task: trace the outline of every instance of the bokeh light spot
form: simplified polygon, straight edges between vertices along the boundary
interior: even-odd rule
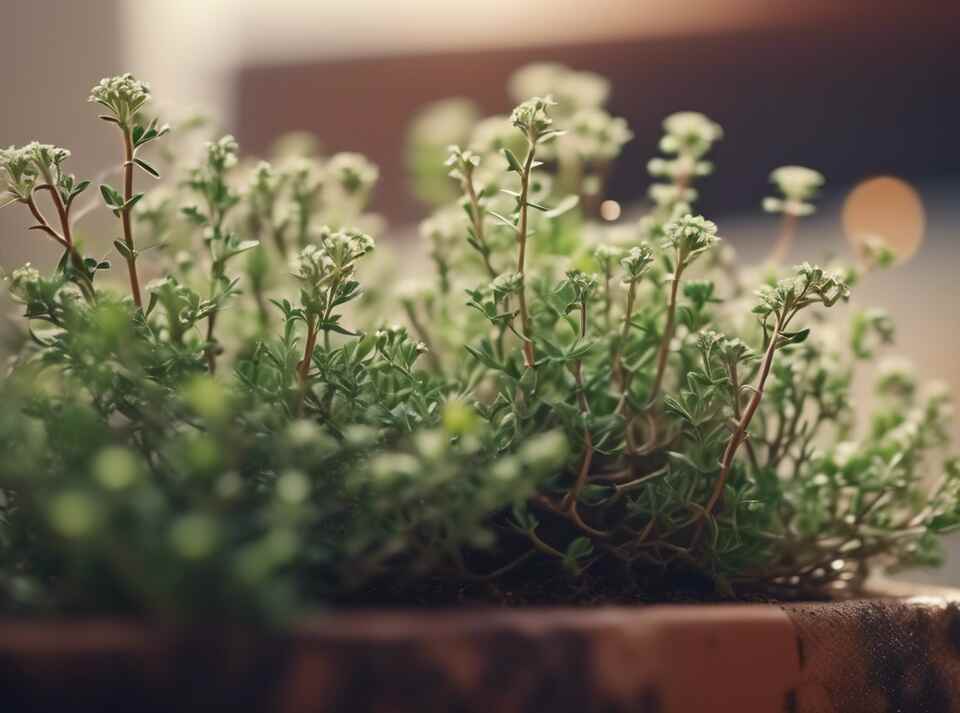
[[[621,207],[619,203],[613,200],[605,200],[600,205],[600,214],[603,219],[609,221],[615,221],[621,216]]]
[[[903,180],[892,176],[880,176],[863,181],[852,190],[845,200],[843,211],[844,232],[858,255],[863,255],[865,247],[870,241],[879,239],[896,257],[898,263],[908,259],[919,249],[924,237],[926,221],[925,210],[919,194],[912,186]]]

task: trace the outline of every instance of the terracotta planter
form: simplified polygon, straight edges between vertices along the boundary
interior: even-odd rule
[[[960,608],[941,592],[936,597],[872,599],[829,604],[673,606],[579,610],[408,612],[355,612],[318,617],[283,635],[265,635],[250,631],[203,629],[180,630],[119,621],[13,622],[0,626],[0,711],[265,711],[426,712],[431,711],[565,713],[632,711],[640,713],[855,713],[960,711]]]

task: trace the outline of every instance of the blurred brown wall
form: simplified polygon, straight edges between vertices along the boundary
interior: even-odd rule
[[[510,110],[504,86],[511,71],[532,60],[554,60],[605,74],[613,80],[612,111],[626,117],[636,135],[616,169],[610,193],[621,201],[639,198],[648,182],[644,167],[655,148],[662,116],[682,108],[706,111],[728,130],[714,157],[723,170],[707,187],[704,208],[712,212],[748,209],[765,189],[770,168],[795,161],[823,169],[833,185],[851,182],[866,174],[888,171],[916,179],[958,171],[960,146],[954,135],[960,120],[960,104],[953,75],[960,60],[960,4],[925,2],[803,3],[792,23],[785,20],[787,3],[773,3],[765,21],[746,29],[590,43],[569,43],[519,48],[477,49],[241,67],[236,79],[235,126],[242,146],[262,153],[274,138],[288,129],[314,130],[330,149],[363,151],[381,166],[382,180],[376,206],[395,222],[415,218],[422,212],[409,195],[403,149],[409,119],[424,103],[449,96],[468,96],[489,114]]]
[[[0,145],[23,144],[33,140],[69,147],[74,152],[67,165],[69,172],[91,178],[104,168],[101,157],[117,154],[116,138],[96,116],[98,112],[87,101],[90,87],[103,76],[122,71],[122,35],[118,13],[120,0],[79,1],[75,0],[3,0],[0,14],[0,94],[5,102],[0,117]],[[29,214],[19,205],[0,210],[0,267],[9,268],[30,259],[50,266],[60,257],[57,247],[37,232],[26,233]],[[111,241],[101,239],[96,242],[106,249]]]

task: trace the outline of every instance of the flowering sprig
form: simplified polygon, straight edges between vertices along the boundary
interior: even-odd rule
[[[307,245],[291,260],[291,274],[300,284],[300,309],[294,308],[285,301],[276,303],[283,310],[288,330],[296,321],[301,321],[307,326],[303,357],[296,368],[300,387],[297,394],[296,412],[301,412],[309,390],[312,361],[319,334],[323,332],[325,349],[330,349],[329,332],[351,335],[355,334],[340,325],[341,315],[333,313],[335,309],[359,297],[361,292],[359,283],[354,280],[356,262],[374,249],[376,243],[370,236],[355,230],[332,231],[324,228],[321,245]]]
[[[123,137],[124,159],[121,168],[123,183],[122,191],[107,184],[100,185],[100,192],[107,207],[121,220],[122,240],[114,241],[115,247],[127,263],[131,294],[137,308],[143,307],[139,276],[136,267],[138,253],[134,238],[131,216],[132,209],[143,197],[143,193],[134,193],[133,174],[134,168],[138,167],[154,178],[161,177],[156,168],[138,156],[139,151],[145,146],[169,132],[169,126],[159,126],[156,118],[145,125],[137,121],[142,108],[150,99],[150,86],[134,78],[130,73],[103,79],[93,87],[88,101],[97,103],[109,110],[109,114],[99,115],[101,119],[117,125]]]
[[[63,164],[71,155],[69,150],[53,145],[32,142],[20,148],[12,146],[0,152],[0,177],[10,198],[7,204],[21,203],[27,206],[37,223],[33,228],[44,232],[64,248],[64,258],[59,265],[66,275],[78,285],[88,302],[96,300],[92,281],[96,271],[109,268],[109,263],[84,259],[73,240],[70,212],[75,199],[90,185],[90,181],[78,181],[73,175],[64,173]],[[59,231],[55,228],[44,215],[36,199],[37,191],[47,191],[59,218]]]
[[[783,197],[767,197],[763,199],[763,208],[766,212],[783,214],[783,220],[780,235],[770,259],[771,263],[778,264],[784,260],[789,253],[795,236],[797,219],[814,213],[815,207],[811,200],[824,182],[823,175],[812,169],[800,166],[785,166],[775,169],[770,175],[770,181],[777,186]]]
[[[672,259],[673,273],[669,278],[671,284],[667,307],[666,321],[656,360],[656,371],[648,397],[648,405],[652,405],[658,397],[661,389],[675,329],[679,287],[684,270],[700,255],[707,251],[720,241],[716,224],[702,217],[688,214],[665,225],[664,232],[663,249],[672,251],[673,255]]]
[[[698,538],[705,522],[720,502],[738,449],[747,438],[747,429],[762,400],[766,383],[773,367],[774,355],[777,350],[789,345],[803,342],[809,336],[809,329],[792,332],[786,331],[791,321],[800,311],[812,305],[832,306],[838,302],[849,298],[849,287],[839,274],[826,272],[820,267],[805,263],[796,268],[795,276],[758,291],[759,304],[753,310],[763,325],[766,338],[765,352],[749,403],[740,416],[724,450],[720,471],[711,494],[701,514],[694,539]],[[739,393],[734,397],[739,410]]]
[[[28,200],[39,177],[39,173],[33,159],[33,152],[29,146],[19,148],[11,145],[8,149],[0,149],[0,176],[3,180],[3,186],[11,202],[19,201],[24,202]]]
[[[811,215],[816,207],[808,201],[824,183],[823,175],[812,169],[800,166],[784,166],[774,170],[770,175],[770,181],[775,184],[782,194],[784,198],[768,197],[763,199],[763,209],[768,212],[789,214],[797,217]]]
[[[612,372],[620,387],[620,398],[615,412],[621,414],[625,413],[632,375],[625,372],[623,364],[623,352],[629,338],[633,322],[637,290],[641,281],[648,273],[655,257],[653,250],[648,244],[644,243],[631,249],[619,260],[623,271],[623,283],[627,288],[626,301],[623,320],[612,358]]]
[[[668,116],[663,123],[665,133],[660,142],[660,151],[674,158],[653,158],[648,163],[648,171],[653,177],[669,179],[669,183],[654,183],[647,192],[654,203],[654,210],[642,220],[643,231],[652,239],[662,237],[664,225],[680,218],[691,211],[690,207],[699,195],[692,185],[698,177],[709,175],[713,170],[713,165],[704,158],[713,146],[723,135],[721,127],[702,114],[695,112],[680,112]]]
[[[575,206],[577,202],[576,196],[567,199],[552,210],[541,204],[531,202],[531,194],[533,170],[542,164],[535,159],[538,146],[561,136],[563,132],[554,128],[549,112],[556,102],[550,97],[533,97],[518,105],[511,114],[511,122],[525,137],[527,144],[526,155],[522,162],[509,148],[503,148],[503,155],[507,162],[508,171],[517,173],[520,180],[520,192],[504,191],[515,197],[516,208],[511,219],[491,210],[491,215],[516,233],[518,250],[516,271],[523,281],[518,293],[519,311],[521,320],[524,360],[525,368],[534,368],[536,362],[533,335],[533,329],[526,298],[525,271],[527,241],[530,233],[528,216],[530,207],[540,210],[549,218],[555,218]]]
[[[35,298],[35,293],[37,285],[41,282],[41,276],[38,270],[32,266],[31,262],[27,262],[21,267],[14,270],[9,277],[9,290],[14,299],[25,305]]]
[[[639,281],[648,271],[654,259],[654,254],[652,249],[646,244],[633,247],[621,258],[619,262],[624,272],[623,281],[625,285],[633,285]]]
[[[449,155],[445,163],[449,169],[449,176],[460,184],[464,202],[463,206],[468,215],[470,223],[467,232],[467,241],[480,255],[487,271],[493,279],[498,274],[491,262],[491,248],[486,238],[485,229],[485,215],[486,211],[474,182],[474,172],[480,165],[480,156],[473,151],[462,149],[458,146],[452,145],[448,147]]]
[[[610,81],[600,75],[586,71],[577,71],[558,63],[541,62],[530,64],[516,71],[510,78],[508,84],[509,93],[517,102],[532,96],[554,96],[560,104],[560,115],[571,115],[582,109],[594,109],[604,106],[610,94]]]
[[[88,101],[97,103],[106,108],[111,113],[104,118],[114,121],[124,128],[131,126],[134,119],[138,113],[151,98],[151,90],[149,84],[136,79],[131,73],[124,74],[103,79],[91,89]]]
[[[829,272],[818,266],[804,263],[795,268],[796,276],[783,280],[772,286],[765,286],[756,292],[760,302],[753,310],[765,323],[769,318],[780,324],[780,333],[799,311],[813,304],[821,304],[826,307],[831,307],[839,301],[849,299],[850,289],[841,273]]]
[[[674,251],[675,280],[679,278],[680,272],[692,263],[694,259],[714,246],[721,239],[717,235],[717,227],[715,223],[706,219],[702,216],[695,216],[688,214],[678,220],[668,223],[664,230],[665,236],[662,248]]]
[[[362,154],[343,152],[334,155],[325,165],[324,169],[328,182],[337,186],[345,195],[354,196],[360,195],[365,196],[369,194],[379,178],[379,169],[365,158]]]
[[[202,229],[204,243],[207,248],[210,263],[210,275],[208,300],[216,306],[207,314],[207,342],[205,350],[209,370],[212,374],[216,368],[216,358],[221,349],[215,335],[216,322],[220,310],[226,301],[238,293],[237,283],[239,278],[231,278],[227,273],[227,265],[230,260],[259,246],[259,241],[244,239],[227,225],[228,216],[241,199],[239,193],[228,183],[228,172],[237,164],[239,147],[233,136],[227,135],[217,140],[206,143],[204,160],[189,171],[186,187],[196,194],[201,200],[200,205],[186,205],[181,212],[192,224]]]
[[[633,138],[633,134],[628,127],[625,119],[612,116],[603,109],[592,108],[580,110],[569,119],[568,126],[569,142],[583,160],[591,162],[608,162],[618,157],[624,145]]]
[[[723,134],[721,127],[702,114],[694,112],[681,112],[668,116],[663,123],[665,134],[658,145],[663,153],[676,156],[672,159],[654,158],[648,164],[648,169],[652,176],[668,178],[677,186],[688,187],[696,177],[708,176],[713,170],[713,164],[703,158]]]
[[[594,247],[592,254],[602,276],[604,287],[603,291],[605,324],[610,328],[613,299],[613,276],[619,261],[623,254],[623,249],[614,245],[603,243]]]

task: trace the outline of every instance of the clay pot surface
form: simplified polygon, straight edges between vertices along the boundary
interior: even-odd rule
[[[10,621],[0,624],[0,703],[2,711],[229,711],[426,713],[432,711],[476,713],[883,713],[941,713],[960,710],[960,607],[941,591],[935,596],[792,605],[683,605],[584,609],[407,611],[356,611],[315,617],[288,631],[270,634],[239,628],[171,628],[130,621]]]

